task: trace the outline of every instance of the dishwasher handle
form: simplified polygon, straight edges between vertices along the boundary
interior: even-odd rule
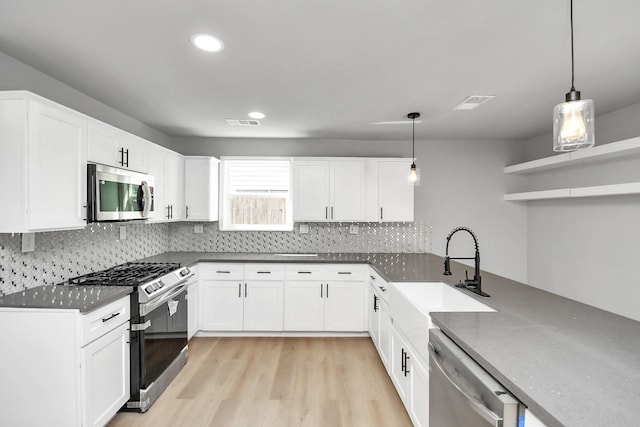
[[[485,420],[496,427],[502,427],[503,423],[503,418],[499,416],[471,396],[461,387],[454,380],[447,372],[441,361],[438,353],[431,343],[429,343],[428,347],[431,359],[442,375],[465,400],[472,409]]]

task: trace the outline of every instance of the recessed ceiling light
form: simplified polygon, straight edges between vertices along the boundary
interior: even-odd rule
[[[261,119],[265,118],[265,114],[260,112],[251,112],[247,114],[250,118],[257,119]]]
[[[204,34],[197,34],[193,36],[192,35],[191,40],[194,45],[200,49],[209,52],[216,52],[221,51],[224,47],[223,43],[218,39],[210,35]]]

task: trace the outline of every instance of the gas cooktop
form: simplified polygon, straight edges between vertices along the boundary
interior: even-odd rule
[[[136,287],[154,280],[179,269],[182,266],[178,263],[158,263],[130,262],[113,267],[109,269],[84,275],[69,279],[69,284],[76,285],[100,285],[123,286],[131,286]]]

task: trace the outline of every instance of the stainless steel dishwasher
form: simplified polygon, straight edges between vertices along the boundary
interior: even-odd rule
[[[429,427],[522,427],[524,423],[524,406],[449,338],[438,329],[431,329],[429,333],[429,410]]]

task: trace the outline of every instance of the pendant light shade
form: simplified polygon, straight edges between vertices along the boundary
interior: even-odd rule
[[[415,119],[420,117],[420,113],[416,112],[408,113],[407,117],[412,120],[412,162],[409,173],[408,178],[410,183],[414,185],[419,185],[420,176],[419,171],[415,163]]]
[[[574,84],[575,75],[574,70],[573,16],[573,0],[570,0],[571,49],[572,81],[571,89],[565,96],[565,102],[555,106],[553,114],[553,135],[554,141],[553,150],[559,152],[573,151],[592,147],[595,143],[594,124],[594,106],[593,101],[588,99],[582,101],[580,91],[576,91]]]

